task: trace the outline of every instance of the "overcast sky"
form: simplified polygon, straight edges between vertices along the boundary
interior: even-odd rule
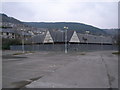
[[[4,13],[8,15],[9,16],[13,17],[22,21],[33,22],[76,22],[83,23],[95,26],[102,29],[107,28],[117,28],[118,26],[118,3],[116,2],[81,2],[78,0],[43,0],[39,2],[3,2],[2,5],[2,9],[1,13]]]

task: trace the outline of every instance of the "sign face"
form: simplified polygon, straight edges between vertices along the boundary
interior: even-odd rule
[[[72,36],[70,41],[68,42],[80,42],[80,41],[77,35],[76,31],[74,31],[73,36]]]
[[[44,41],[44,43],[53,43],[53,39],[52,38],[49,31],[47,31]]]

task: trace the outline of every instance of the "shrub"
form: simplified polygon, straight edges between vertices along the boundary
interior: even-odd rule
[[[10,45],[20,45],[21,44],[21,40],[17,39],[14,39],[2,38],[2,49],[5,50],[7,49],[8,51],[10,49]]]

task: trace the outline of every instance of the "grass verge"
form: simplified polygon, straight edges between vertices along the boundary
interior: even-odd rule
[[[114,52],[111,54],[120,55],[120,51],[116,52]]]
[[[30,53],[35,53],[31,51],[25,51],[27,52],[22,53],[24,52],[15,53],[12,55],[18,55]]]

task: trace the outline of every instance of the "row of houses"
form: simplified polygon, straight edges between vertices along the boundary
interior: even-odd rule
[[[114,42],[115,41],[111,38],[113,37],[108,36],[104,36],[100,35],[102,36],[98,36],[87,34],[82,34],[75,31],[69,30],[71,31],[67,31],[67,33],[63,30],[56,30],[58,31],[50,30],[51,31],[47,30],[43,32],[39,35],[34,36],[28,39],[27,42],[30,43],[31,43],[31,42],[35,44],[39,44],[44,43],[42,44],[49,43],[66,43],[64,42],[71,43],[82,43],[97,44],[113,44]]]
[[[25,32],[24,33],[20,31],[14,30],[12,28],[8,28],[6,29],[0,29],[0,37],[2,38],[6,38],[13,39],[22,38],[24,35],[24,39],[25,37],[26,39],[31,37],[31,35],[32,34]]]
[[[100,44],[98,43],[107,44],[112,44],[116,42],[111,38],[113,37],[107,36],[99,36],[88,34],[82,34],[72,30],[66,30],[68,31],[63,30],[59,30],[58,28],[58,30],[52,29],[51,30],[45,29],[33,30],[35,31],[29,30],[22,31],[18,30],[13,30],[12,28],[8,28],[6,29],[0,29],[0,37],[7,38],[15,39],[18,38],[24,39],[25,43],[28,44],[34,43],[35,44],[50,43],[65,43],[65,42],[69,43],[67,42],[72,43],[89,43]]]
[[[18,38],[23,38],[23,35],[25,39],[27,39],[34,35],[38,35],[41,33],[38,31],[43,31],[46,29],[42,28],[37,28],[30,26],[29,26],[22,24],[17,24],[6,22],[0,22],[0,37],[7,38],[15,39]]]

